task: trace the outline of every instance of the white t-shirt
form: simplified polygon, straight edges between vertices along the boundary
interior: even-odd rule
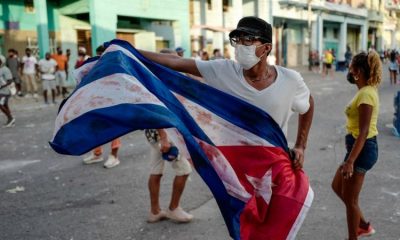
[[[23,65],[24,63],[23,69],[23,73],[26,74],[35,74],[36,72],[35,65],[37,62],[36,58],[32,56],[28,57],[27,56],[23,56],[22,61]]]
[[[274,83],[262,90],[258,90],[248,84],[243,75],[243,69],[238,63],[231,60],[224,60],[204,61],[196,60],[196,64],[206,83],[213,87],[239,98],[249,103],[258,107],[266,112],[276,121],[283,131],[286,137],[287,135],[288,122],[292,113],[297,112],[301,114],[307,112],[310,106],[309,102],[310,92],[303,79],[298,72],[279,66],[274,66],[277,73],[277,77]]]
[[[4,66],[1,66],[0,69],[0,86],[2,86],[6,85],[8,80],[12,80],[13,79],[12,74],[8,67]],[[0,94],[8,95],[10,94],[9,85],[2,88],[0,88]]]
[[[39,66],[41,74],[42,72],[41,78],[44,80],[54,80],[55,78],[55,72],[57,64],[57,62],[53,59],[50,58],[49,60],[45,59],[41,59],[38,64]]]

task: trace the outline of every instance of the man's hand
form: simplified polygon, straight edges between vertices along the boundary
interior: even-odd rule
[[[161,138],[160,141],[160,146],[161,144],[160,150],[163,154],[164,153],[168,152],[171,147],[171,145],[168,139],[169,138]]]
[[[293,163],[292,165],[295,170],[298,170],[303,168],[304,158],[304,149],[300,147],[295,147],[291,150],[293,150],[294,156]]]

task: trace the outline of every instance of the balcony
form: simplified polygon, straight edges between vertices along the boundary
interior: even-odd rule
[[[351,5],[332,2],[328,2],[319,0],[312,0],[311,3],[311,7],[313,11],[319,11],[317,10],[323,11],[330,12],[334,14],[341,15],[351,16],[362,18],[366,18],[370,15],[368,15],[368,11],[365,7],[361,7],[357,8],[353,7],[349,6]],[[281,6],[285,6],[290,7],[290,6],[297,7],[301,7],[307,9],[308,5],[308,0],[280,0],[279,2]]]
[[[376,10],[368,10],[368,20],[374,22],[381,22],[381,24],[384,20],[384,15],[383,13]]]
[[[386,0],[385,3],[385,8],[388,10],[397,11],[395,12],[400,12],[400,7],[399,0]]]

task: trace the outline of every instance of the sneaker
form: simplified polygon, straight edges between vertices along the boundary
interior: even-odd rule
[[[190,214],[184,211],[181,207],[177,207],[176,209],[172,210],[167,209],[167,218],[168,218],[174,221],[181,223],[187,223],[191,221],[193,219],[193,215]]]
[[[104,160],[102,156],[101,155],[99,156],[94,155],[96,154],[91,153],[90,156],[86,157],[88,158],[83,159],[83,163],[86,164],[91,164],[100,162]]]
[[[22,97],[23,97],[23,93],[20,91],[18,91],[17,94],[17,96]]]
[[[33,96],[33,98],[38,98],[39,97],[37,93],[34,93]]]
[[[104,164],[104,167],[107,168],[112,168],[120,164],[120,163],[119,159],[114,157],[113,155],[109,155],[109,156],[107,160]]]
[[[369,228],[365,229],[359,227],[357,232],[357,236],[360,237],[367,237],[371,236],[377,232],[375,230],[370,223],[368,223],[368,227]]]
[[[167,218],[167,213],[163,210],[159,210],[161,211],[157,214],[152,214],[154,213],[150,212],[147,220],[148,223],[153,223],[158,222]]]
[[[15,118],[13,118],[7,121],[7,122],[3,127],[3,128],[7,128],[12,127],[15,125]]]

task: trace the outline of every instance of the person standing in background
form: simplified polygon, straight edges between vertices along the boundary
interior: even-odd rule
[[[347,49],[345,53],[346,68],[348,69],[351,62],[352,57],[353,55],[351,49],[349,45],[347,45]]]
[[[55,74],[56,78],[56,82],[57,86],[56,85],[57,92],[57,96],[61,94],[64,99],[68,93],[66,86],[66,82],[68,71],[68,60],[67,56],[62,54],[62,50],[61,47],[57,47],[57,54],[53,54],[52,57],[57,63],[57,70]]]
[[[399,64],[397,63],[396,56],[396,52],[394,51],[393,50],[390,54],[389,70],[390,78],[390,83],[391,85],[395,85],[397,82],[397,72],[399,68]]]
[[[213,55],[210,60],[223,59],[223,57],[221,53],[220,49],[214,49],[213,51]]]
[[[75,69],[76,69],[83,65],[83,64],[89,57],[86,53],[86,48],[83,47],[79,47],[78,50],[78,58],[75,64]]]
[[[26,48],[25,53],[26,54],[22,59],[22,66],[21,66],[23,78],[26,86],[26,97],[29,97],[33,95],[34,99],[38,97],[37,92],[38,88],[36,82],[36,69],[37,61],[35,57],[31,55],[31,50],[30,48]]]
[[[17,55],[15,49],[9,49],[8,52],[8,56],[6,60],[6,65],[10,70],[12,74],[13,78],[13,83],[14,81],[17,92],[17,95],[21,97],[22,95],[21,79],[19,74],[20,70],[20,66],[21,64],[20,60]]]
[[[41,74],[43,93],[45,104],[48,104],[48,97],[47,93],[51,91],[52,99],[52,104],[56,104],[55,98],[56,84],[56,79],[55,75],[56,69],[58,64],[57,63],[54,59],[50,58],[50,53],[46,53],[45,58],[40,60],[38,64],[38,69]]]
[[[183,57],[185,50],[181,47],[177,47],[175,50],[178,56]]]
[[[120,164],[120,161],[118,157],[118,153],[119,149],[121,146],[121,142],[120,138],[115,138],[111,143],[111,153],[108,158],[104,164],[104,168],[108,168],[106,169],[112,168]],[[103,150],[102,146],[100,146],[95,148],[89,156],[83,159],[83,163],[86,164],[91,164],[100,162],[104,160],[102,156],[103,152]],[[97,56],[101,56],[105,50],[104,46],[100,44],[100,46],[96,48],[96,52]]]

